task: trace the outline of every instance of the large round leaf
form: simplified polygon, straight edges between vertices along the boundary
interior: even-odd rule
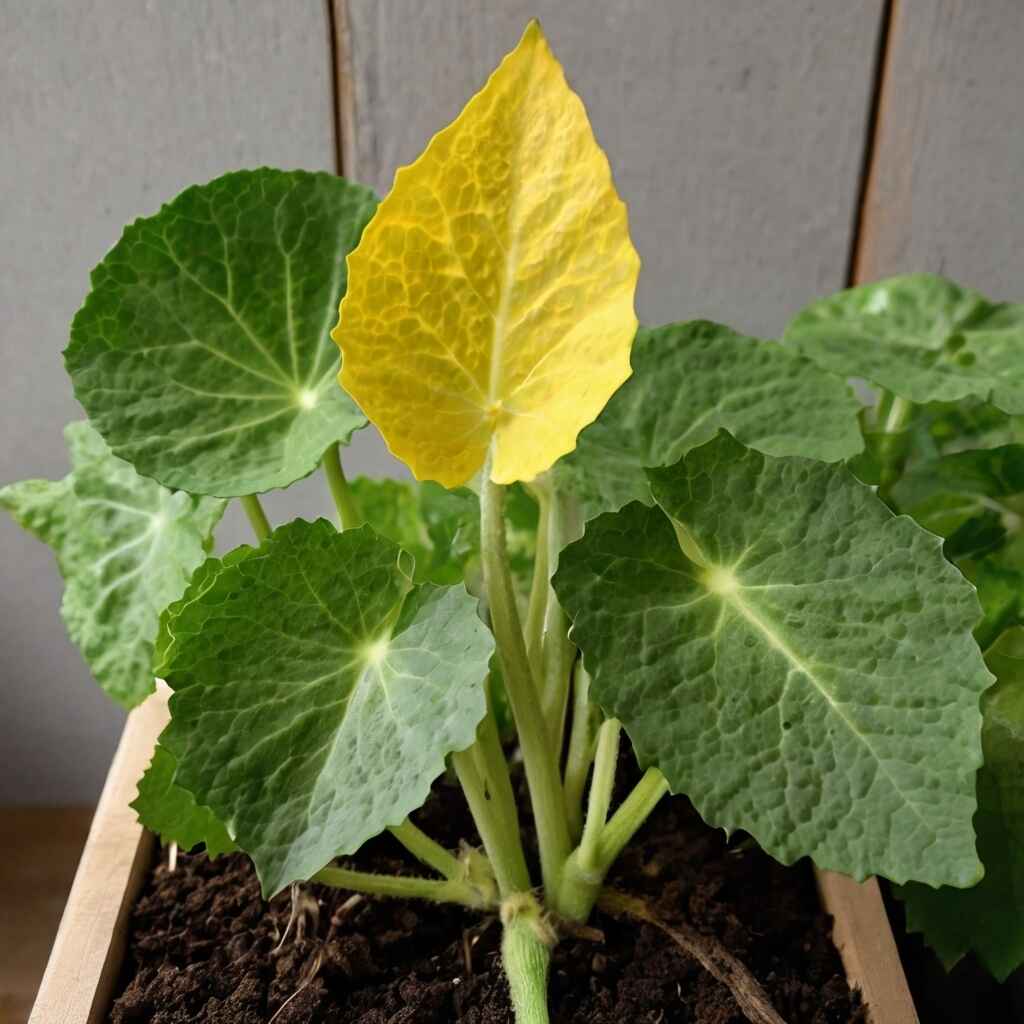
[[[241,549],[197,573],[194,586],[168,615],[163,670],[175,694],[171,700],[172,721],[160,740],[179,763],[174,780],[221,820],[238,846],[252,856],[267,895],[313,874],[335,856],[354,853],[364,841],[421,807],[449,752],[470,746],[486,707],[483,685],[494,643],[464,587],[412,586],[399,568],[400,549],[367,527],[338,533],[330,523],[297,521],[275,531],[259,549]]]
[[[313,470],[327,446],[345,440],[366,421],[353,402],[336,387],[337,353],[328,336],[346,281],[346,255],[356,244],[377,203],[372,191],[328,174],[265,169],[230,173],[203,186],[189,188],[154,216],[135,221],[92,275],[92,290],[74,321],[65,359],[78,397],[115,454],[167,486],[204,494],[234,496],[284,487]]]
[[[776,344],[742,336],[724,326],[704,320],[639,329],[632,351],[633,376],[617,391],[596,421],[582,432],[576,450],[557,465],[560,480],[580,498],[588,517],[622,507],[631,500],[652,501],[644,468],[674,464],[684,453],[713,437],[723,427],[746,444],[771,455],[799,455],[837,462],[858,453],[864,446],[856,417],[860,406],[846,382]]]
[[[871,873],[964,887],[980,877],[972,827],[975,771],[981,763],[979,695],[992,682],[970,633],[980,613],[974,590],[942,555],[939,539],[888,509],[844,468],[798,458],[771,458],[745,448],[724,432],[671,467],[649,472],[658,509],[635,503],[589,523],[584,538],[564,550],[554,585],[593,679],[591,693],[608,713],[622,719],[642,763],[658,765],[675,791],[686,793],[711,825],[749,831],[768,852],[787,863],[809,853],[819,865],[862,878]]]
[[[980,856],[985,866],[985,876],[978,885],[968,890],[934,889],[916,883],[899,890],[907,905],[907,929],[921,932],[948,966],[972,950],[1000,982],[1024,962],[1024,628],[1016,627],[1003,634],[985,657],[989,666],[997,675],[998,683],[985,698],[983,740],[985,763],[978,775],[978,810],[975,818]]]
[[[836,373],[863,378],[913,402],[950,401],[972,396],[987,400],[1009,413],[1024,413],[1024,304],[992,303],[977,292],[932,274],[918,274],[891,278],[878,283],[856,287],[808,305],[787,327],[785,339],[821,366]]]
[[[391,449],[417,475],[452,487],[464,483],[480,469],[493,440],[492,479],[500,484],[532,479],[573,447],[577,436],[629,374],[629,351],[636,328],[633,299],[640,262],[628,235],[626,209],[615,191],[606,157],[596,143],[582,103],[570,88],[537,23],[532,21],[518,45],[453,123],[436,135],[417,161],[397,172],[394,184],[350,259],[350,284],[334,336],[344,353],[341,382],[380,430]]]
[[[212,542],[212,532],[225,507],[224,501],[171,491],[139,475],[127,463],[113,456],[98,434],[85,422],[71,424],[65,430],[73,471],[61,481],[29,480],[0,489],[0,505],[53,549],[65,584],[61,612],[73,642],[79,647],[98,684],[119,704],[131,709],[154,690],[154,645],[163,608],[183,594],[193,570],[202,563]]]

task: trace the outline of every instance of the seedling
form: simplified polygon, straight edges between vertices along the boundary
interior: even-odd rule
[[[824,868],[934,886],[971,887],[983,874],[975,849],[975,774],[982,762],[980,697],[992,681],[971,630],[1000,633],[1013,617],[982,618],[975,590],[943,555],[943,540],[885,506],[918,478],[903,445],[874,444],[875,424],[891,434],[917,429],[917,403],[975,395],[1017,412],[1018,367],[996,341],[1022,342],[1020,317],[969,301],[918,353],[901,326],[889,348],[833,328],[836,316],[807,312],[793,324],[791,344],[757,341],[703,320],[638,330],[633,306],[639,263],[606,159],[536,22],[483,88],[378,203],[368,189],[324,174],[243,170],[188,190],[154,216],[136,222],[94,272],[91,292],[73,324],[66,363],[91,424],[72,427],[73,471],[65,481],[15,484],[0,500],[54,548],[68,583],[64,614],[101,684],[127,707],[141,701],[159,675],[172,687],[171,717],[134,804],[145,824],[184,849],[242,850],[252,858],[267,897],[308,879],[369,895],[452,902],[502,919],[504,961],[518,1021],[545,1022],[548,957],[561,929],[587,922],[596,904],[645,920],[646,908],[605,887],[607,872],[667,791],[686,794],[711,826],[744,831],[784,864],[808,855]],[[459,780],[483,846],[446,850],[410,820],[447,764]],[[297,520],[272,530],[257,495],[308,475],[320,463],[343,525]],[[339,454],[366,415],[421,483],[347,480]],[[354,869],[343,860],[386,829],[425,866],[421,876],[384,876]],[[205,558],[216,521],[231,497],[245,505],[259,545]],[[713,955],[752,1020],[779,1020],[742,964]],[[529,863],[509,765],[521,753],[540,857]],[[617,809],[611,798],[623,729],[643,770]],[[847,377],[857,373],[888,389],[868,413],[868,454]],[[668,936],[700,948],[700,936],[659,923]]]

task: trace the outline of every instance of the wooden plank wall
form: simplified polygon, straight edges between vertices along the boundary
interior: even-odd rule
[[[627,0],[425,3],[420,0],[348,0],[355,107],[355,172],[380,191],[389,188],[395,167],[414,159],[434,131],[454,117],[506,51],[515,45],[529,16],[538,16],[575,89],[582,95],[630,212],[631,232],[644,263],[637,302],[640,318],[650,323],[709,316],[763,336],[778,332],[801,304],[845,283],[871,95],[882,6],[880,0],[789,0],[783,5],[737,0]]]
[[[175,4],[136,0],[0,0],[0,218],[6,243],[0,253],[0,335],[6,384],[0,410],[0,481],[65,471],[61,427],[79,414],[60,366],[68,322],[86,290],[87,272],[132,217],[150,212],[183,187],[231,168],[261,164],[338,168],[386,191],[396,166],[415,157],[431,134],[454,115],[536,14],[587,106],[630,209],[632,231],[644,264],[637,306],[647,323],[707,315],[770,336],[809,298],[846,284],[854,264],[861,280],[912,268],[944,271],[1003,298],[1023,295],[1024,203],[1019,202],[1024,152],[1024,6],[1019,0],[814,0],[530,0],[183,0]],[[0,801],[71,803],[95,797],[121,718],[94,689],[57,616],[60,584],[48,552],[0,518],[0,752],[21,771],[0,773]],[[323,510],[320,482],[313,480],[267,502],[272,517]],[[395,472],[378,441],[365,432],[349,461],[355,471]],[[219,538],[226,546],[247,536],[234,515]],[[880,40],[887,44],[875,119]]]
[[[857,275],[866,282],[902,272],[928,270],[951,277],[999,299],[1024,300],[1024,4],[1019,0],[894,0],[880,100],[874,159],[866,201]]]

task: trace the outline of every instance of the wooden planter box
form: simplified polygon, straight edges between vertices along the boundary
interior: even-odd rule
[[[29,1024],[99,1024],[108,1013],[125,952],[129,915],[152,859],[155,838],[138,824],[129,804],[135,798],[137,782],[149,762],[157,738],[167,721],[166,693],[157,694],[131,713],[111,766],[32,1012]],[[823,906],[834,917],[834,937],[851,985],[859,988],[870,1011],[870,1024],[919,1024],[876,881],[859,884],[831,872],[816,873]]]

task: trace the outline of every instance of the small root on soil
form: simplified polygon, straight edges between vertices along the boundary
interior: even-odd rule
[[[646,901],[612,889],[605,889],[598,898],[598,907],[613,916],[633,918],[651,925],[663,932],[685,952],[698,961],[704,969],[729,989],[740,1009],[751,1024],[787,1024],[776,1011],[764,990],[748,968],[713,937],[703,935],[687,924],[670,925],[656,914]]]

